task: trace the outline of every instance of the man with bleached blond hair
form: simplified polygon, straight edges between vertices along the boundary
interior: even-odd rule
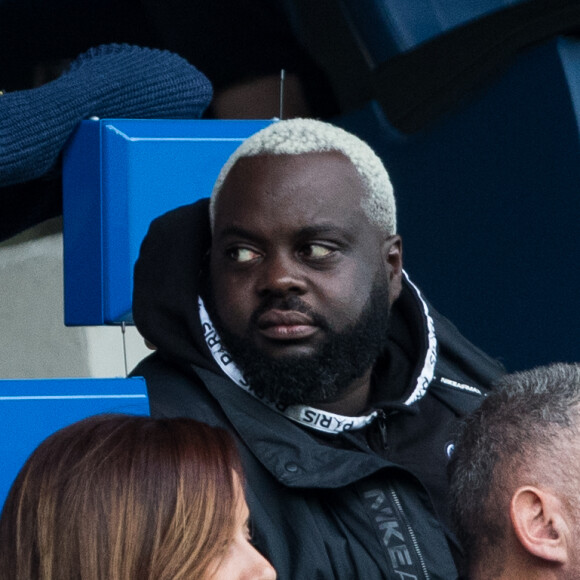
[[[447,320],[435,312],[403,270],[393,189],[385,166],[366,143],[336,126],[310,119],[294,119],[274,123],[243,142],[225,165],[208,200],[170,212],[152,223],[135,270],[134,319],[141,333],[158,350],[134,371],[147,379],[152,412],[157,415],[186,415],[226,427],[238,437],[247,478],[246,489],[252,517],[254,542],[272,562],[280,579],[455,579],[462,556],[448,527],[446,464],[458,418],[478,406],[489,383],[503,369],[467,341]]]

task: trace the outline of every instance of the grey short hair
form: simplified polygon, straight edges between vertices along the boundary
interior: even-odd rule
[[[509,503],[517,487],[524,484],[565,484],[567,467],[562,464],[560,450],[566,450],[571,435],[577,434],[580,426],[580,364],[557,363],[502,377],[478,410],[465,421],[456,443],[449,467],[452,514],[458,536],[472,565],[493,561],[492,553],[501,553],[503,540],[508,525]],[[537,467],[543,464],[553,468],[553,479],[548,482]]]
[[[366,194],[361,204],[363,209],[371,222],[376,224],[389,235],[396,234],[396,207],[392,184],[386,169],[381,160],[365,142],[348,132],[331,124],[313,119],[297,118],[275,122],[245,140],[233,153],[223,167],[215,183],[210,200],[210,219],[213,230],[216,202],[227,175],[237,161],[242,158],[260,155],[295,155],[307,153],[340,152],[350,160],[362,180]]]

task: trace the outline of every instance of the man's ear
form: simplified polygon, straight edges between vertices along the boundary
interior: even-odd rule
[[[402,271],[403,267],[402,256],[402,238],[398,235],[393,235],[386,238],[383,242],[381,250],[383,263],[389,282],[389,297],[391,306],[399,295],[402,288]]]
[[[564,565],[568,559],[569,542],[573,539],[565,517],[563,504],[553,493],[531,486],[524,486],[517,489],[512,498],[510,506],[510,515],[515,534],[524,549],[534,556],[551,563]]]

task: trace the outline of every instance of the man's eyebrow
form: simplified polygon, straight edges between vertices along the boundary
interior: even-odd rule
[[[316,236],[332,234],[341,236],[351,238],[354,232],[351,228],[342,227],[332,223],[324,224],[319,224],[310,226],[306,226],[302,228],[297,232],[298,236],[307,237],[316,237]]]
[[[240,226],[232,225],[224,228],[220,231],[217,237],[221,238],[230,237],[239,237],[246,238],[255,239],[259,236],[257,236],[248,230]]]
[[[294,236],[298,238],[311,238],[323,235],[334,235],[341,236],[351,240],[355,233],[352,229],[339,226],[333,223],[322,223],[320,224],[305,226],[299,229],[295,232]],[[262,236],[239,225],[230,225],[223,228],[215,238],[220,239],[231,237],[239,237],[259,242],[263,240]]]

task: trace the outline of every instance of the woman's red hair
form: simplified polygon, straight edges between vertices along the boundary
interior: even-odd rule
[[[233,439],[226,431],[189,419],[164,419],[119,415],[103,415],[89,418],[64,428],[46,439],[29,458],[16,479],[6,500],[0,521],[0,577],[16,580],[119,580],[123,579],[164,580],[203,578],[233,534],[239,489],[234,472],[241,478],[241,465]]]

